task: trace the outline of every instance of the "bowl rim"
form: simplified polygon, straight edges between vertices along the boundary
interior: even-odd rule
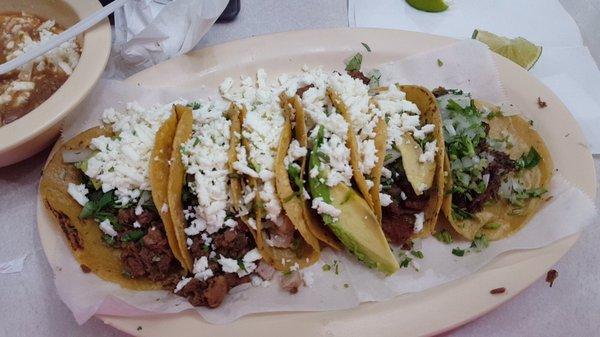
[[[97,82],[104,70],[110,54],[112,43],[111,25],[106,18],[83,34],[83,46],[77,67],[61,87],[45,101],[36,108],[13,122],[0,127],[0,156],[36,138],[62,121],[87,95]],[[72,8],[79,19],[84,18],[102,7],[98,1],[63,0],[59,0]]]

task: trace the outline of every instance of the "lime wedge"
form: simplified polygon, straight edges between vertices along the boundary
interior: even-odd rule
[[[507,58],[528,70],[532,68],[542,54],[542,47],[534,44],[522,37],[511,39],[485,31],[476,29],[473,33],[472,38],[482,42],[488,46],[493,51]]]
[[[418,10],[429,12],[441,12],[446,10],[449,6],[442,0],[405,0],[409,5]]]

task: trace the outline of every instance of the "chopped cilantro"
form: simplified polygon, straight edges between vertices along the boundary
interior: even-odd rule
[[[351,58],[350,58],[346,64],[345,70],[348,72],[356,71],[360,71],[360,70],[362,63],[362,55],[361,53],[357,53]]]
[[[444,64],[442,60],[441,59],[437,59],[437,63],[438,67],[442,67]]]
[[[419,259],[423,259],[424,255],[421,251],[411,251],[410,254]]]
[[[112,237],[108,235],[104,234],[102,237],[102,241],[108,246],[113,247],[115,245],[115,241],[114,237]]]
[[[345,283],[343,285],[344,288],[349,288],[349,284]]]
[[[482,235],[476,235],[474,239],[471,244],[471,248],[473,248],[478,252],[488,247],[489,246],[489,242],[484,234],[480,234]]]
[[[298,164],[293,163],[289,165],[287,169],[289,177],[291,177],[293,182],[296,186],[298,193],[302,193],[304,189],[304,181],[301,176],[301,168]]]
[[[488,112],[487,119],[490,120],[491,120],[496,117],[502,117],[503,115],[502,111],[498,109],[496,110],[494,110],[489,113]]]
[[[238,258],[237,263],[240,269],[244,271],[245,272],[247,272],[247,270],[243,261],[241,260],[243,259],[239,259]]]
[[[330,271],[332,267],[330,267],[332,266],[328,264],[324,264],[322,267],[322,270],[325,271]]]
[[[516,160],[515,164],[516,164],[517,169],[529,169],[534,167],[540,162],[541,158],[539,154],[533,146],[532,146],[528,152],[523,154],[520,158]]]
[[[526,189],[521,191],[517,191],[512,194],[508,200],[513,205],[519,207],[525,207],[524,201],[528,199],[533,198],[539,198],[548,191],[544,188],[532,188],[530,189]]]
[[[82,219],[93,217],[100,211],[103,209],[114,205],[114,191],[110,191],[104,194],[101,190],[88,194],[89,201],[85,204],[80,213],[79,216]]]
[[[484,229],[493,230],[500,228],[503,225],[499,223],[489,223],[483,226]]]
[[[377,69],[372,69],[368,75],[369,79],[370,79],[369,84],[369,88],[371,89],[375,89],[379,87],[380,85],[381,72]]]
[[[121,237],[121,241],[125,242],[132,241],[136,241],[140,239],[145,235],[143,230],[133,230],[126,233]]]
[[[467,250],[462,249],[458,247],[457,247],[453,249],[452,252],[453,255],[461,257],[465,255],[465,252],[467,252]]]
[[[361,43],[365,49],[369,52],[371,52],[371,49],[368,44],[367,44],[363,42],[361,42]]]
[[[412,258],[406,256],[405,255],[403,259],[400,263],[400,268],[404,268],[408,267],[410,263],[412,260]]]
[[[193,101],[195,102],[191,102],[186,105],[188,107],[192,109],[193,110],[195,110],[200,109],[201,105],[199,102]]]
[[[469,219],[473,218],[473,215],[467,211],[453,204],[452,205],[452,217],[456,220],[462,220]]]
[[[439,241],[446,244],[449,244],[453,242],[453,239],[451,235],[447,230],[444,229],[439,232],[435,233],[433,236]]]
[[[199,144],[200,140],[197,136],[196,138],[195,136],[193,145],[194,147],[197,146]]]

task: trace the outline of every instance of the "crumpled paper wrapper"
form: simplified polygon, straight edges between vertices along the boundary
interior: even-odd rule
[[[597,211],[591,199],[559,175],[552,177],[549,193],[553,197],[521,231],[506,239],[491,243],[490,247],[480,252],[458,257],[450,254],[454,247],[468,248],[469,242],[456,242],[451,245],[444,244],[431,237],[418,242],[416,248],[424,253],[424,259],[417,259],[419,272],[410,266],[389,277],[368,269],[347,253],[336,253],[329,249],[323,250],[320,262],[302,271],[313,279],[311,287],[302,287],[297,295],[291,295],[280,288],[277,277],[268,287],[244,285],[234,288],[218,309],[194,308],[185,299],[164,291],[151,291],[137,292],[124,289],[115,284],[103,281],[93,274],[84,274],[73,257],[64,238],[57,235],[53,246],[58,247],[52,262],[57,290],[61,298],[73,313],[78,323],[82,324],[94,314],[125,316],[135,316],[195,310],[210,323],[225,324],[247,314],[282,311],[316,311],[345,309],[355,307],[364,302],[388,300],[401,294],[425,290],[474,273],[500,254],[511,250],[539,248],[576,233],[595,221]],[[450,46],[378,67],[385,74],[383,81],[395,81],[433,86],[459,87],[471,91],[474,96],[498,103],[506,100],[493,60],[486,49],[473,42],[460,42]],[[117,81],[104,80],[100,82],[65,125],[64,136],[68,138],[79,132],[97,124],[102,111],[108,107],[121,108],[126,102],[136,100],[146,105],[169,102],[179,98],[190,99],[216,94],[215,88],[201,88],[193,92],[186,92],[173,88],[146,88]],[[443,72],[419,71],[428,69],[437,58],[443,58]],[[339,261],[339,273],[321,270],[324,263],[331,264],[333,260]]]
[[[113,48],[105,77],[110,78],[125,78],[139,71],[176,56],[181,55],[191,50],[208,31],[226,7],[228,0],[131,0],[115,12],[115,30]]]

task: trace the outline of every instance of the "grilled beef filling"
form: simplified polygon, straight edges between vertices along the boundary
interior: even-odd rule
[[[209,260],[208,265],[214,276],[204,281],[193,277],[180,291],[175,294],[187,298],[190,303],[195,306],[207,306],[213,308],[220,305],[230,289],[240,284],[250,282],[250,275],[239,277],[237,273],[225,273],[217,261],[218,258],[222,255],[228,258],[240,260],[250,251],[255,248],[255,242],[248,228],[240,220],[235,228],[224,228],[218,232],[210,235],[210,244],[204,241],[200,235],[191,236],[192,244],[188,248],[191,256],[194,261],[204,256]],[[193,206],[198,204],[196,196],[190,191],[187,182],[184,186],[183,200],[184,205]],[[215,252],[212,259],[210,252]],[[188,219],[188,223],[194,219]],[[188,179],[193,179],[193,177],[188,177]]]
[[[392,177],[383,181],[384,186],[383,188],[384,192],[390,195],[393,201],[390,205],[382,208],[382,228],[388,240],[395,245],[404,245],[408,243],[414,232],[415,215],[423,211],[425,208],[429,199],[429,191],[425,191],[422,195],[417,196],[402,169],[401,160],[397,160],[390,169],[392,172]]]
[[[83,175],[88,189],[92,191],[89,195],[90,201],[84,206],[80,218],[92,218],[98,222],[109,220],[111,225],[116,232],[117,236],[103,235],[102,240],[109,246],[121,250],[121,258],[123,265],[123,274],[133,278],[146,277],[153,281],[167,283],[170,277],[179,273],[181,269],[179,263],[175,258],[168,243],[164,227],[148,191],[144,191],[140,197],[141,205],[133,204],[122,207],[116,203],[113,191],[104,193],[101,188],[96,189],[93,182],[87,176]]]

